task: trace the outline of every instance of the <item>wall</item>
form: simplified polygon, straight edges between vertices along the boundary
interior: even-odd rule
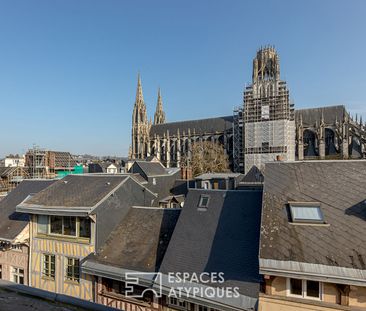
[[[366,287],[350,286],[349,301],[349,306],[343,306],[339,305],[341,297],[336,284],[330,283],[323,283],[322,301],[313,300],[291,297],[287,296],[286,278],[282,277],[272,277],[273,279],[271,285],[267,290],[266,295],[261,295],[259,302],[259,310],[290,310],[288,311],[297,310],[353,310],[353,307],[361,308],[361,310],[366,310]]]
[[[11,267],[19,268],[24,270],[24,284],[28,286],[28,246],[22,244],[21,249],[12,250],[12,249],[4,251],[0,251],[0,264],[2,267],[2,279],[4,280],[13,281],[11,273]]]
[[[59,238],[55,238],[47,236],[38,236],[37,233],[36,216],[33,214],[31,224],[31,235],[30,239],[31,243],[31,254],[30,258],[31,262],[31,280],[30,285],[34,287],[87,300],[93,300],[92,281],[92,276],[80,273],[80,283],[65,280],[66,257],[70,257],[82,259],[92,252],[94,252],[94,243],[95,227],[93,221],[91,228],[91,239],[90,243],[85,243],[75,240],[68,241],[61,237]],[[55,269],[55,280],[48,279],[42,276],[42,268],[43,254],[45,253],[55,255],[56,266]]]

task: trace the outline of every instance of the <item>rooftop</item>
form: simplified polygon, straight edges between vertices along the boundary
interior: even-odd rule
[[[364,247],[366,240],[366,161],[361,160],[355,161],[310,161],[286,163],[277,162],[266,164],[263,203],[260,246],[261,269],[275,268],[275,264],[294,271],[300,269],[299,263],[313,264],[306,266],[314,268],[314,264],[322,267],[323,272],[333,276],[340,273],[344,276],[352,272],[355,279],[364,273],[360,270],[366,270],[366,251]],[[289,211],[289,204],[294,202],[311,204],[319,207],[325,221],[321,224],[298,224],[292,221]],[[315,215],[316,210],[312,210],[313,216]],[[318,270],[317,275],[322,275]]]

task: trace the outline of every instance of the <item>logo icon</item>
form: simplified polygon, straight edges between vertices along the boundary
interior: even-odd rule
[[[160,298],[162,297],[162,277],[161,273],[157,272],[125,272],[125,296],[135,298],[143,298],[147,292],[151,292],[155,297]],[[141,288],[141,287],[145,288],[141,293],[141,290],[137,290],[137,287]],[[159,284],[159,286],[150,287],[155,283]]]

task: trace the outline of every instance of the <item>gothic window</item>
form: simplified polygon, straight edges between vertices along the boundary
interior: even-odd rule
[[[335,144],[335,134],[333,130],[331,129],[326,128],[325,131],[325,151],[326,155],[336,154],[337,152]]]
[[[306,129],[308,130],[305,130],[303,135],[304,149],[304,156],[308,156],[309,157],[314,156],[318,156],[318,148],[316,140],[316,135],[313,131]]]

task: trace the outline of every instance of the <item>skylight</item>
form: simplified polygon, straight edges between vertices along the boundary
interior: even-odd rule
[[[314,202],[309,202],[304,203],[296,202],[293,202],[289,203],[292,221],[294,222],[311,223],[324,223],[324,219],[322,211],[320,207],[320,203]]]
[[[199,205],[197,206],[201,207],[206,208],[208,207],[209,197],[208,195],[202,195],[200,196]]]

